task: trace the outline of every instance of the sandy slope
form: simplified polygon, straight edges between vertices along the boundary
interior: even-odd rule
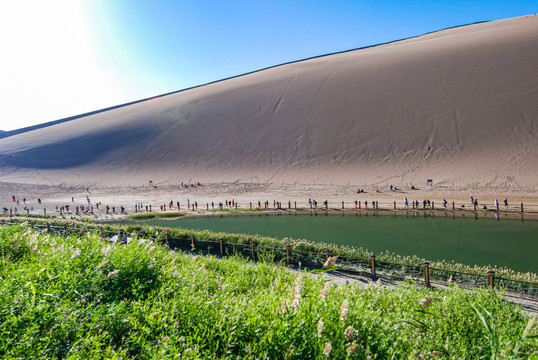
[[[392,184],[403,187],[414,185],[422,187],[430,177],[443,191],[500,193],[536,197],[538,193],[538,16],[527,16],[445,30],[398,42],[287,64],[103,112],[9,136],[0,139],[0,181],[45,184],[90,185],[94,187],[147,184],[150,179],[159,184],[199,181],[203,183],[235,182],[269,184],[336,184],[374,188]]]

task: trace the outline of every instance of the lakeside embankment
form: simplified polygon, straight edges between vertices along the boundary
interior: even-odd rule
[[[250,262],[237,257],[222,259],[172,252],[148,242],[133,242],[126,247],[103,242],[98,233],[79,235],[42,234],[24,226],[0,227],[0,248],[6,261],[0,270],[1,307],[9,310],[0,315],[0,321],[5,331],[0,354],[5,357],[45,358],[84,357],[128,357],[149,358],[166,356],[188,358],[311,358],[464,358],[497,357],[502,354],[525,357],[536,356],[536,317],[525,313],[519,306],[507,303],[499,293],[485,290],[469,292],[453,284],[447,289],[401,285],[386,287],[373,282],[365,286],[332,286],[322,277],[291,272],[267,262]]]

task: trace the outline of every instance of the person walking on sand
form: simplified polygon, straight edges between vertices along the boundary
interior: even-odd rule
[[[506,197],[504,201],[504,206],[507,207],[508,207],[508,201]]]
[[[409,207],[408,202],[408,200],[406,196],[404,202],[406,208],[408,208]]]

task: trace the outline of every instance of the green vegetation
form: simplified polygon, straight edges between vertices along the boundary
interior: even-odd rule
[[[104,230],[117,232],[123,230],[128,234],[134,233],[163,234],[168,233],[170,237],[178,237],[189,238],[193,236],[200,240],[206,240],[217,241],[222,238],[226,243],[249,244],[253,241],[259,246],[284,249],[289,244],[292,251],[297,250],[318,253],[323,253],[328,249],[332,255],[353,257],[367,259],[371,256],[371,252],[361,247],[340,246],[333,244],[316,242],[303,239],[295,239],[289,238],[279,239],[265,236],[244,234],[236,234],[179,228],[168,228],[141,224],[119,225],[106,223],[100,224],[91,223],[89,219],[39,219],[30,219],[37,224],[49,223],[52,225],[96,229],[100,228]],[[495,277],[538,283],[538,274],[529,272],[525,273],[517,272],[512,269],[494,266],[488,267],[464,265],[453,261],[440,261],[429,264],[431,268],[462,272],[484,276],[490,269],[495,271]],[[387,251],[376,255],[376,260],[381,261],[423,266],[425,259],[415,256],[402,256]],[[9,221],[25,221],[30,220],[23,217],[5,217]],[[436,275],[442,275],[447,279],[451,274],[440,274],[443,272],[436,269]],[[504,285],[515,285],[513,284],[504,283]],[[531,284],[532,289],[536,287]],[[171,212],[170,214],[180,214]]]
[[[406,285],[390,288],[370,284],[366,287],[330,285],[314,274],[307,276],[280,268],[269,262],[254,263],[240,258],[221,259],[171,251],[162,246],[134,242],[127,246],[108,244],[95,234],[64,236],[36,232],[25,225],[0,227],[0,254],[2,258],[0,274],[0,355],[4,358],[138,358],[271,359],[332,359],[473,358],[527,358],[538,355],[536,317],[531,318],[515,306],[505,302],[497,292],[481,291],[469,292],[454,286],[446,291]]]
[[[142,212],[140,213],[131,214],[130,213],[129,218],[136,220],[144,220],[156,218],[175,218],[180,217],[186,215],[186,213],[184,212]]]
[[[268,211],[265,209],[263,209],[259,207],[253,207],[252,209],[248,208],[236,208],[230,207],[232,208],[221,208],[223,209],[218,208],[206,210],[203,211],[206,212],[212,212],[223,213],[221,212],[228,213],[228,212],[235,213],[240,213],[257,212]]]

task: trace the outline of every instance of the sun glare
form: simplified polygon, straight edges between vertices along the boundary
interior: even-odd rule
[[[28,1],[6,2],[1,5],[2,20],[0,24],[4,54],[0,59],[0,95],[4,101],[4,115],[0,121],[0,130],[10,130],[79,114],[81,109],[88,111],[116,104],[121,95],[121,89],[116,85],[112,76],[100,66],[95,50],[96,46],[90,30],[88,9],[79,1],[68,0]]]

